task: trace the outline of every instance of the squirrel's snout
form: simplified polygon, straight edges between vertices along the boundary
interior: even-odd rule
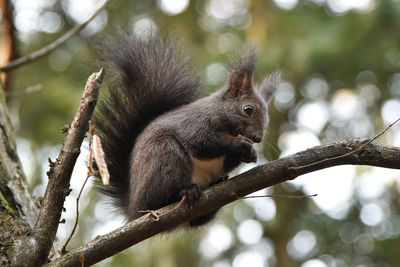
[[[256,143],[260,143],[262,140],[262,136],[256,135],[254,136],[253,136],[252,140]]]

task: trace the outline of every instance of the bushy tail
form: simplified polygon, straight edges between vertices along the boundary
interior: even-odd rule
[[[184,55],[177,49],[176,42],[165,40],[157,33],[153,32],[142,36],[129,35],[120,33],[116,38],[105,41],[104,45],[100,49],[101,55],[106,64],[106,77],[113,77],[108,89],[99,102],[93,120],[96,127],[96,134],[100,136],[110,175],[110,186],[102,186],[101,190],[112,198],[113,204],[123,209],[127,204],[127,195],[129,191],[129,157],[136,139],[145,126],[155,118],[167,111],[192,102],[200,96],[200,79],[193,71],[189,63],[189,58]]]

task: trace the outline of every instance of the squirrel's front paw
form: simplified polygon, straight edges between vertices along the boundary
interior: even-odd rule
[[[240,161],[248,163],[257,161],[257,154],[253,147],[253,141],[250,139],[244,136],[239,135],[237,138],[241,141],[238,142],[240,142],[238,147],[239,157]]]
[[[192,185],[181,190],[179,195],[180,195],[181,198],[185,196],[186,198],[186,203],[192,206],[193,204],[199,200],[202,192],[201,188],[196,184],[192,184]]]

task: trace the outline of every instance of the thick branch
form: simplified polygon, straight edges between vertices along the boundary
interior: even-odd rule
[[[92,20],[108,5],[111,0],[106,0],[85,22],[76,25],[60,37],[53,42],[46,46],[30,54],[17,59],[12,61],[8,64],[4,66],[0,66],[0,71],[7,71],[15,68],[19,66],[33,61],[43,56],[56,49],[63,44],[73,36],[79,32]]]
[[[216,209],[252,192],[292,179],[304,174],[333,166],[348,164],[357,165],[368,165],[400,169],[400,148],[380,145],[370,144],[361,150],[344,158],[336,158],[313,165],[305,166],[311,163],[345,154],[357,148],[369,140],[356,139],[315,147],[252,169],[240,175],[212,187],[204,192],[199,202],[191,208],[185,205],[176,209],[174,204],[158,210],[158,214],[165,214],[156,221],[148,214],[128,223],[124,226],[105,235],[97,237],[85,245],[64,255],[47,266],[79,266],[82,256],[86,266],[93,264],[113,255],[137,243],[172,227],[176,226],[193,218]]]
[[[17,261],[22,260],[15,265],[21,264],[27,266],[39,266],[47,260],[48,254],[55,237],[62,211],[65,198],[69,193],[69,183],[71,174],[77,158],[80,152],[80,147],[88,127],[88,122],[92,114],[97,101],[99,89],[104,75],[104,71],[102,68],[98,73],[94,73],[89,77],[77,112],[70,126],[59,155],[55,163],[50,163],[51,167],[48,173],[49,179],[38,218],[32,236],[20,244],[21,253],[18,257]]]
[[[12,245],[12,241],[20,236],[29,235],[35,223],[39,209],[38,210],[37,202],[33,200],[27,188],[26,180],[16,150],[15,133],[9,116],[9,112],[6,104],[4,92],[0,82],[0,265],[8,266],[13,253]]]

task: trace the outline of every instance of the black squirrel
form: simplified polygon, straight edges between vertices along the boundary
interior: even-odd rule
[[[102,191],[111,197],[114,204],[121,210],[129,221],[144,215],[139,210],[154,210],[177,201],[186,195],[186,202],[192,204],[199,199],[202,190],[227,178],[227,174],[242,162],[256,162],[257,156],[252,144],[261,142],[268,122],[267,106],[279,82],[279,73],[275,73],[266,78],[260,85],[253,86],[252,77],[256,58],[254,46],[241,50],[237,58],[231,62],[226,85],[211,95],[201,98],[202,90],[199,76],[192,70],[189,58],[178,49],[175,41],[165,39],[155,32],[151,32],[143,36],[121,34],[105,42],[100,51],[104,60],[115,77],[105,96],[99,103],[93,119],[96,126],[96,133],[100,136],[110,175],[110,186],[102,186]],[[189,225],[194,226],[201,225],[209,221],[217,211],[190,220]]]

